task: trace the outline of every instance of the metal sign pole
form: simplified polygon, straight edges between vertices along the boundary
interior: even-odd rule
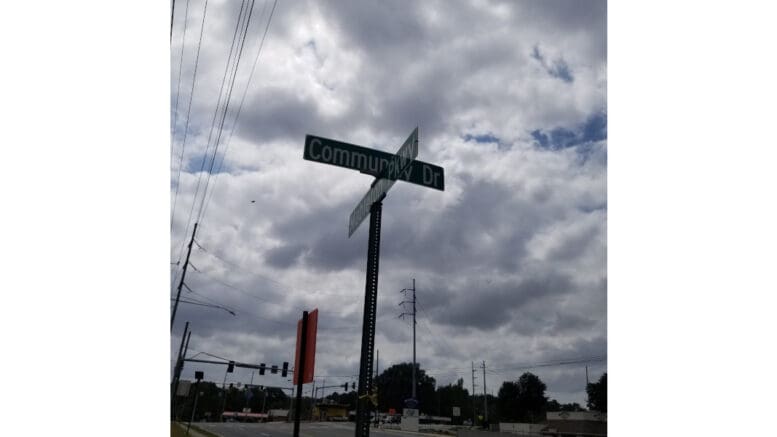
[[[191,423],[194,419],[196,411],[199,393],[199,387],[200,379],[197,379],[195,385],[195,394],[194,403],[191,416],[187,426],[186,433],[187,437],[189,435],[190,427],[191,427]]]
[[[368,437],[370,428],[370,401],[369,396],[372,392],[373,386],[372,370],[374,347],[378,283],[382,202],[382,198],[372,204],[370,211],[370,223],[368,249],[368,257],[366,275],[365,298],[359,380],[358,386],[355,437]]]
[[[308,312],[304,310],[301,325],[299,359],[298,368],[294,368],[294,375],[297,380],[297,390],[294,415],[293,437],[298,437],[300,429],[300,421],[302,405],[302,396],[303,382],[305,374],[305,367],[307,343]]]

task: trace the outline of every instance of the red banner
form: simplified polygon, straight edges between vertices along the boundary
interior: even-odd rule
[[[317,328],[318,308],[308,314],[308,319],[306,337],[306,343],[304,373],[302,380],[303,384],[313,382],[315,365],[315,356]],[[299,319],[297,327],[297,341],[296,346],[294,374],[293,383],[298,385],[298,379],[300,364],[300,351],[302,328],[302,319]]]

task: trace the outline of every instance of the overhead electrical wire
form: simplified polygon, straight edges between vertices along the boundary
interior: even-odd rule
[[[289,309],[292,308],[301,311],[306,311],[303,308],[294,306],[286,305],[262,298],[244,289],[225,282],[214,277],[203,271],[194,270],[211,280],[219,284],[245,295],[263,303],[275,305],[285,309]],[[330,326],[323,324],[319,326],[321,330],[328,331],[358,330],[359,328],[355,326]],[[275,320],[249,313],[249,314],[259,318],[279,323],[287,324],[292,322],[279,322]]]
[[[196,54],[192,82],[192,87],[189,96],[189,100],[187,110],[186,122],[177,172],[174,198],[171,216],[171,231],[173,226],[180,184],[180,176],[183,163],[184,154],[188,135],[191,110],[197,75],[200,51],[203,37],[205,20],[207,13],[208,0],[206,0],[203,12],[201,27]],[[180,261],[180,255],[179,253],[178,261]],[[188,0],[187,1],[187,11],[188,9]],[[171,147],[171,155],[172,151],[172,142]],[[179,86],[180,84],[180,76],[179,78]],[[176,110],[176,117],[177,115],[177,108]]]
[[[243,309],[237,309],[231,308],[207,297],[203,295],[193,291],[188,285],[184,284],[188,291],[198,295],[205,299],[207,299],[214,305],[226,310],[234,315],[237,314],[259,319],[286,326],[292,326],[296,327],[296,323],[290,322],[281,321],[265,317],[246,311]],[[193,298],[189,298],[189,300],[198,300]],[[175,299],[171,297],[171,299]]]
[[[195,245],[201,250],[211,256],[236,269],[249,274],[266,280],[274,283],[288,290],[292,290],[292,287],[289,286],[271,278],[270,277],[247,269],[229,261],[218,255],[214,252],[209,251],[205,248],[195,239]]]
[[[203,303],[192,301],[185,299],[179,299],[178,302],[181,303],[207,307],[218,309],[221,309],[228,312],[229,313],[234,316],[236,316],[235,312],[232,311],[225,308],[221,306],[211,304]],[[173,298],[171,298],[171,300],[176,300]]]
[[[184,28],[181,40],[181,52],[179,58],[179,69],[178,73],[176,94],[174,108],[174,112],[172,129],[171,148],[171,161],[172,163],[173,150],[173,146],[175,143],[175,134],[177,129],[178,109],[178,105],[180,93],[181,80],[183,69],[183,63],[185,51],[186,34],[188,26],[188,14],[189,0],[187,0],[185,9]]]
[[[250,275],[266,280],[278,285],[283,291],[290,292],[298,288],[283,283],[268,276],[251,271],[227,260],[221,257],[214,252],[207,250],[195,237],[194,244],[198,249],[221,261],[225,264]],[[306,309],[302,307],[291,305],[283,305],[262,298],[257,295],[237,286],[224,282],[214,277],[208,272],[194,269],[199,273],[220,284],[227,287],[240,292],[258,300],[280,306],[286,308],[290,307],[300,311],[305,311]],[[330,329],[338,330],[345,329],[350,329],[355,327],[331,327]],[[388,312],[378,316],[378,320],[392,314]],[[361,329],[357,327],[356,329]]]
[[[217,123],[218,114],[222,99],[226,102],[223,106],[223,119],[226,115],[228,111],[229,101],[229,96],[224,99],[224,85],[230,70],[236,72],[239,61],[239,54],[236,54],[236,43],[243,38],[238,38],[238,32],[243,33],[247,32],[250,15],[247,13],[246,26],[243,26],[243,20],[246,2],[247,1],[243,0],[235,27],[235,30],[230,48],[224,73],[221,84],[214,114],[206,145],[206,149],[203,155],[200,171],[198,173],[197,183],[195,191],[183,235],[187,235],[189,227],[192,223],[192,216],[196,204],[202,181],[203,174],[208,157],[214,130]],[[211,174],[209,170],[206,182],[205,191],[200,202],[200,210],[201,212]],[[185,242],[185,237],[181,243],[178,259],[180,259],[182,255]],[[218,142],[215,142],[212,163],[218,151]],[[233,69],[233,53],[235,66]],[[250,7],[253,8],[253,0]],[[242,50],[242,45],[239,51]]]
[[[251,83],[262,49],[264,45],[272,18],[278,1],[274,0],[273,5],[262,36],[246,86],[243,91],[239,105],[226,144],[224,153],[223,153],[216,173],[220,173],[222,167],[232,139],[245,99],[246,95]],[[204,203],[201,203],[200,211],[198,215],[198,221],[200,221],[206,211],[215,190],[215,186],[218,180],[218,174],[217,175],[209,195],[207,188],[212,173],[213,163],[217,157],[218,140],[214,149],[213,158],[211,162],[211,169],[208,174],[208,178],[203,196]],[[193,209],[196,202],[197,196],[206,159],[212,131],[214,124],[212,124],[206,149],[206,153],[203,156],[202,164],[198,178],[197,188],[193,198],[186,227],[183,235],[186,235],[191,224],[191,218]],[[175,212],[175,204],[180,183],[180,172],[183,162],[183,151],[182,149],[181,158],[176,185],[176,191],[173,210],[173,217],[171,217],[171,230],[173,225],[173,220]],[[182,239],[177,262],[179,263],[183,253],[183,249],[186,241]],[[238,59],[235,63],[232,85],[234,86],[234,81],[237,71]],[[243,34],[243,44],[248,27],[248,20],[250,20],[250,13]],[[224,79],[222,79],[222,86],[219,92],[219,101],[221,99],[223,88]],[[268,2],[265,1],[260,17],[263,16]],[[228,66],[231,53],[234,47],[235,35],[233,35],[233,43],[230,50],[230,56],[228,59]],[[187,127],[185,131],[184,144],[186,139],[186,132],[188,132],[188,123],[189,117],[187,113]],[[216,111],[214,114],[214,123],[218,107],[218,101]],[[226,117],[227,109],[225,106],[224,117]],[[189,111],[191,107],[191,99],[192,91],[190,98]],[[202,31],[200,37],[200,44],[202,39]],[[197,59],[199,58],[199,43]],[[241,5],[241,14],[243,10],[243,5]],[[250,8],[253,10],[253,1]],[[240,21],[240,15],[239,13],[238,24]],[[203,29],[204,27],[204,15],[203,17]],[[195,75],[196,73],[196,64],[195,62]],[[241,54],[243,45],[241,45]],[[177,278],[178,271],[175,275]]]
[[[214,181],[214,186],[207,198],[205,206],[205,210],[207,210],[221,172],[234,132],[249,88],[259,59],[277,3],[277,0],[274,0],[265,29],[256,54],[255,59],[240,101],[232,126],[232,128],[225,144],[225,149],[222,155],[220,163],[216,172],[216,178]],[[268,2],[265,2],[260,18],[264,15],[264,11]],[[204,216],[204,211],[202,215]]]
[[[203,193],[203,200],[200,206],[200,210],[197,216],[197,222],[201,219],[210,180],[212,176],[215,162],[220,144],[224,125],[231,100],[231,96],[233,91],[242,54],[248,29],[250,22],[255,1],[252,0],[247,17],[246,22],[235,63],[228,91],[223,114],[219,127],[217,136],[215,142],[214,151],[207,177],[205,187]]]
[[[526,370],[529,369],[547,367],[553,367],[576,364],[581,364],[606,361],[607,357],[606,355],[600,355],[596,356],[559,360],[553,360],[545,362],[521,365],[517,365],[513,367],[495,368],[487,369],[490,371],[499,374],[514,371]]]

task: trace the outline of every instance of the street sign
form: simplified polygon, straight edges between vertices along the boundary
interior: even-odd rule
[[[395,155],[371,149],[311,135],[306,135],[303,159],[356,170],[376,177],[370,188],[351,214],[349,220],[349,238],[366,217],[370,215],[363,321],[355,432],[356,437],[369,437],[371,408],[366,401],[374,392],[373,388],[372,369],[375,333],[381,226],[382,200],[397,179],[444,191],[444,173],[442,168],[416,160],[418,152],[418,128],[416,127]],[[297,391],[294,427],[294,435],[299,435],[299,412],[301,408],[302,383],[312,380],[312,373],[308,379],[307,359],[300,358],[300,353],[307,355],[300,342],[307,344],[308,336],[303,334],[304,329],[298,324],[298,342],[294,376]],[[401,428],[418,432],[417,402],[413,399],[412,405],[407,405],[406,413],[416,416],[403,418]],[[304,311],[302,323],[307,328],[310,316]]]
[[[395,156],[389,153],[356,145],[311,135],[306,135],[303,159],[337,166],[355,170],[378,177]],[[401,180],[426,187],[444,191],[444,168],[418,160],[413,160],[410,165],[403,172],[393,174],[396,180]]]
[[[317,308],[308,315],[307,329],[305,333],[302,332],[302,319],[299,320],[297,326],[297,337],[293,383],[298,385],[298,378],[302,377],[302,384],[312,382],[314,377],[315,357],[317,330],[318,309]],[[304,375],[302,375],[296,370],[300,369],[300,352],[302,335],[306,336],[305,358],[304,365]]]
[[[455,417],[459,417],[461,414],[460,407],[456,406],[452,407],[452,416]]]
[[[415,128],[408,138],[383,170],[380,175],[356,207],[350,216],[349,221],[349,237],[351,236],[369,213],[372,204],[381,199],[394,184],[398,175],[405,171],[416,156],[418,152],[418,128]]]

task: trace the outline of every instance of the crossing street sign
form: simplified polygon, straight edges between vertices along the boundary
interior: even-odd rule
[[[355,170],[378,177],[389,164],[395,155],[378,150],[312,135],[306,135],[303,159],[337,166]],[[405,170],[399,173],[393,173],[397,180],[401,180],[426,187],[444,191],[444,168],[418,160],[413,160]]]
[[[352,235],[361,223],[368,214],[373,203],[381,199],[394,184],[398,175],[405,171],[412,161],[417,156],[418,150],[418,128],[416,127],[405,142],[400,148],[381,173],[379,177],[364,196],[351,214],[349,220],[349,237]]]
[[[355,436],[369,436],[371,408],[367,404],[367,400],[374,393],[371,367],[373,360],[375,332],[380,245],[382,200],[397,179],[444,191],[444,174],[442,168],[415,160],[418,153],[418,127],[416,127],[394,156],[368,148],[310,135],[306,135],[303,159],[352,169],[373,175],[376,179],[349,217],[349,237],[353,234],[365,217],[371,214],[367,258],[364,312],[357,402]],[[295,435],[298,434],[299,416],[294,425]],[[303,313],[303,320],[307,320],[307,313]],[[301,381],[297,393],[301,393]],[[414,428],[417,432],[417,416]],[[303,365],[306,373],[309,366]],[[302,401],[298,396],[297,405]],[[295,372],[295,379],[300,372]],[[406,405],[413,408],[417,405]],[[300,336],[298,326],[298,341]]]

